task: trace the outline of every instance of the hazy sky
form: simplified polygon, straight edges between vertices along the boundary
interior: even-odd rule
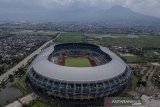
[[[138,12],[149,15],[160,17],[160,0],[0,0],[0,14],[12,14],[17,13],[22,14],[20,13],[36,12],[51,11],[61,11],[69,9],[75,10],[73,9],[94,9],[92,8],[101,9],[107,9],[115,5],[119,5],[130,8],[131,9]]]

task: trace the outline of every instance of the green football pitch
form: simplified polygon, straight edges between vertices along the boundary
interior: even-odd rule
[[[65,61],[65,66],[74,67],[90,67],[91,65],[88,59],[87,58],[83,58],[80,57],[76,58],[66,58]]]

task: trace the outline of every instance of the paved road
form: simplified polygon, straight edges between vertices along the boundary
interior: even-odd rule
[[[40,53],[42,49],[46,47],[48,44],[52,43],[53,40],[51,40],[49,41],[44,44],[39,48],[31,54],[24,59],[15,66],[9,70],[5,73],[0,76],[0,84],[4,79],[4,81],[7,80],[9,75],[12,74],[13,75],[16,70],[19,70],[17,69],[27,65],[29,60],[35,56],[36,55]],[[60,34],[61,36],[61,33],[60,32],[57,36],[58,38]]]

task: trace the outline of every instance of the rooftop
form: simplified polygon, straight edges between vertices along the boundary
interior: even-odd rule
[[[32,64],[31,64],[29,69],[33,68],[37,73],[47,78],[58,80],[74,82],[76,81],[79,82],[99,81],[108,79],[113,78],[123,73],[126,69],[126,64],[116,55],[112,52],[106,48],[101,46],[99,46],[101,50],[109,55],[112,59],[109,63],[103,65],[92,67],[70,67],[58,65],[53,63],[49,61],[48,60],[48,56],[54,51],[54,47],[56,45],[51,46],[46,49],[34,60]]]

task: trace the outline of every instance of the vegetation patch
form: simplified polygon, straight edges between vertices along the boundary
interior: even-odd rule
[[[103,43],[104,43],[109,46],[110,45],[127,46],[131,46],[143,48],[150,47],[160,48],[160,37],[158,36],[139,36],[139,38],[130,38],[126,36],[127,37],[115,38],[109,37],[103,38],[102,44]]]
[[[27,75],[27,73],[24,73],[26,74],[22,76],[19,81],[15,84],[17,88],[21,90],[21,93],[22,91],[24,95],[26,95],[30,93],[31,93],[31,91],[29,87],[28,88],[25,82]]]
[[[123,56],[122,58],[128,63],[139,63],[143,62],[143,59],[139,56],[133,55],[135,56]]]
[[[65,32],[67,33],[63,33],[54,41],[62,43],[74,43],[72,42],[76,43],[81,42],[85,42],[85,35],[84,37],[83,33],[77,32]]]
[[[136,87],[138,82],[138,78],[133,74],[132,75],[132,84],[131,89],[134,91]]]

